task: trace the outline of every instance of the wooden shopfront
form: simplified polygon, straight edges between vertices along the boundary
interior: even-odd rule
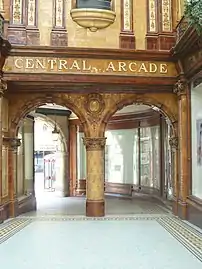
[[[185,84],[186,82],[188,86],[187,107],[188,115],[187,117],[188,121],[184,128],[187,128],[188,137],[187,138],[188,143],[184,150],[188,153],[188,168],[186,172],[187,174],[187,197],[186,201],[187,209],[187,219],[191,222],[201,227],[202,227],[202,196],[200,195],[202,188],[200,184],[201,180],[200,171],[200,163],[197,163],[197,159],[199,154],[199,148],[197,144],[197,135],[195,134],[195,130],[197,127],[197,122],[200,121],[201,102],[200,95],[201,97],[202,74],[202,37],[201,32],[197,32],[195,28],[190,25],[185,17],[182,17],[177,27],[177,37],[176,44],[172,52],[174,56],[179,62],[181,66],[181,77]],[[197,108],[197,103],[194,102],[194,98],[198,100],[199,105]],[[198,96],[195,95],[195,90],[197,87]],[[197,180],[199,182],[196,184]]]
[[[41,47],[37,48],[23,48],[13,47],[4,69],[4,76],[7,81],[8,91],[3,95],[8,104],[8,121],[3,133],[3,142],[8,149],[8,158],[9,166],[7,180],[9,179],[8,195],[3,198],[4,203],[9,205],[9,215],[18,215],[18,201],[15,188],[16,176],[16,169],[14,165],[16,157],[16,147],[18,146],[17,133],[20,121],[31,111],[47,103],[55,103],[66,107],[77,115],[80,127],[85,136],[84,143],[86,150],[87,173],[86,178],[87,191],[86,210],[86,216],[101,216],[105,215],[104,198],[104,150],[106,142],[105,131],[111,128],[116,128],[113,115],[119,110],[128,105],[137,104],[142,104],[154,107],[159,111],[159,122],[162,117],[169,120],[171,130],[170,137],[170,145],[172,152],[173,212],[183,218],[187,218],[187,206],[188,184],[189,180],[187,142],[189,137],[188,132],[187,121],[189,108],[188,103],[189,94],[187,84],[179,77],[180,67],[176,59],[168,52],[128,51],[97,49],[79,49],[71,48],[65,49]],[[69,183],[72,195],[77,179],[75,175],[75,162],[71,160],[69,175]],[[27,203],[33,199],[33,194],[26,196]],[[115,189],[109,184],[105,184],[105,189]],[[71,130],[72,138],[75,131],[74,125]],[[69,150],[73,150],[71,140]]]

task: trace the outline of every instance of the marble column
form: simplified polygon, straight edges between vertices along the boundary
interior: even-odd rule
[[[30,118],[26,118],[24,122],[24,166],[25,184],[25,188],[27,195],[34,194],[34,119]]]
[[[101,217],[105,215],[105,211],[104,190],[104,151],[106,140],[106,138],[102,137],[97,137],[99,138],[94,137],[96,138],[84,138],[83,140],[86,147],[87,173],[87,177],[86,181],[87,185],[87,189],[86,212],[86,216],[93,217]]]
[[[189,183],[188,174],[188,120],[187,122],[188,116],[188,109],[189,109],[187,100],[188,94],[188,86],[185,81],[181,80],[179,80],[176,84],[174,90],[174,91],[178,96],[178,110],[179,120],[178,127],[179,147],[178,149],[179,153],[179,189],[178,210],[178,214],[181,218],[186,219],[187,217],[187,205],[186,200],[188,196]]]

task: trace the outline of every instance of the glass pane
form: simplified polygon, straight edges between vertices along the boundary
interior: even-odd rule
[[[151,130],[152,148],[152,175],[153,187],[157,189],[160,189],[160,126],[153,126],[152,128],[151,126]]]
[[[123,181],[123,156],[120,144],[120,141],[122,137],[119,130],[113,130],[111,131],[107,131],[105,135],[107,137],[105,153],[105,174],[106,176],[105,181],[109,182],[118,183],[122,183]]]
[[[151,131],[150,127],[145,127],[147,128],[141,128],[140,131],[140,170],[141,186],[153,187],[152,180],[152,150],[151,145],[152,147],[151,138]]]
[[[138,134],[137,129],[127,129],[123,130],[113,130],[107,131],[105,135],[107,138],[105,152],[105,181],[110,182],[117,183],[121,183],[132,184],[138,182]]]
[[[133,160],[133,184],[135,185],[139,185],[139,142],[138,133],[138,129],[134,129],[134,143]]]
[[[172,180],[172,173],[171,169],[172,165],[172,156],[171,149],[169,143],[171,129],[170,131],[170,125],[166,124],[165,129],[164,147],[165,153],[165,190],[167,194],[167,198],[170,199],[172,198],[173,191]]]

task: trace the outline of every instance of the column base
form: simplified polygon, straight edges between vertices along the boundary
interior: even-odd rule
[[[0,224],[3,223],[3,208],[0,204]]]
[[[9,205],[9,217],[13,218],[18,216],[19,215],[18,210],[18,201],[16,198],[15,200],[11,201]]]
[[[86,216],[89,217],[101,217],[105,216],[105,201],[103,200],[86,200]]]
[[[172,212],[176,217],[178,214],[178,202],[176,198],[174,198],[172,202]]]
[[[178,203],[178,215],[181,219],[186,220],[187,220],[187,203],[179,200]]]

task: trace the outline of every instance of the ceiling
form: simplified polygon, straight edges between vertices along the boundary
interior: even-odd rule
[[[124,115],[140,113],[145,112],[151,109],[149,106],[145,105],[141,105],[133,104],[134,105],[129,105],[116,112],[115,115]],[[54,104],[47,104],[39,107],[42,108],[61,110],[68,110],[68,108]],[[70,119],[75,119],[78,117],[72,112],[71,116],[70,114]]]

